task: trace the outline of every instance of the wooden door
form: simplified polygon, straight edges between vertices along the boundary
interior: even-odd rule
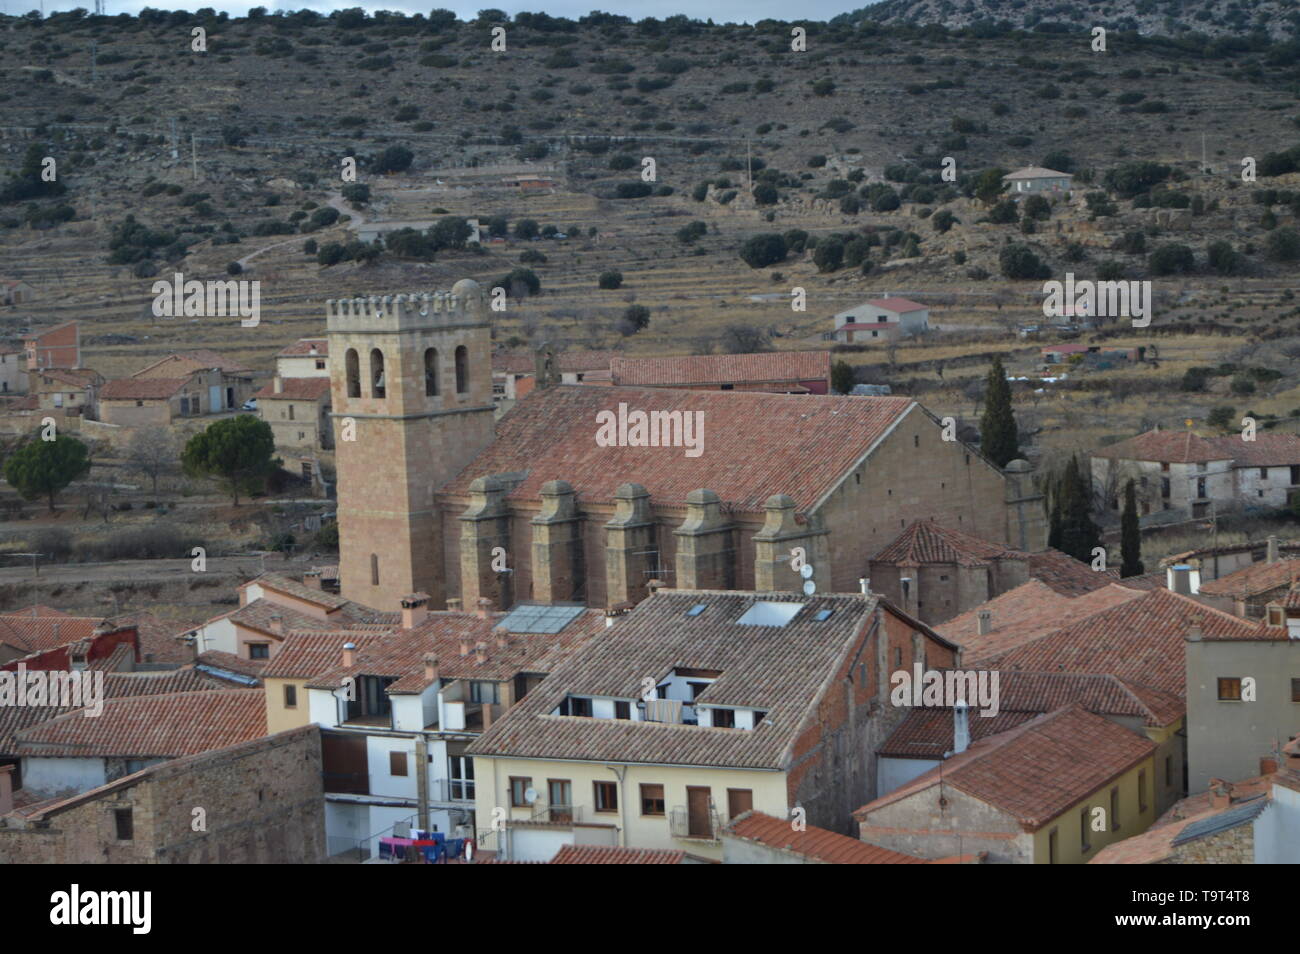
[[[695,787],[687,786],[688,830],[690,837],[711,838],[713,834],[710,813],[711,789],[707,787]]]

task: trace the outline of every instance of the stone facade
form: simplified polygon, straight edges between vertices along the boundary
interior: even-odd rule
[[[325,858],[324,808],[319,727],[311,725],[214,751],[162,763],[26,815],[12,814],[0,819],[0,863],[82,864],[155,863],[177,864],[318,863]],[[194,831],[196,820],[201,817],[207,830]]]
[[[1255,844],[1254,825],[1246,824],[1213,835],[1195,839],[1180,846],[1172,847],[1168,856],[1157,863],[1163,864],[1255,864]]]

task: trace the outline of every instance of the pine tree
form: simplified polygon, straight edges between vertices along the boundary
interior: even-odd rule
[[[1121,521],[1121,562],[1120,576],[1123,578],[1140,575],[1145,571],[1141,558],[1141,542],[1134,481],[1131,479],[1126,482],[1124,505]]]
[[[857,382],[854,369],[846,361],[840,360],[832,364],[831,375],[831,385],[833,390],[840,394],[848,395]]]
[[[1077,457],[1072,456],[1066,467],[1059,494],[1060,522],[1060,550],[1084,562],[1091,562],[1094,548],[1100,544],[1100,530],[1092,519],[1091,493],[1089,477],[1080,469]]]
[[[988,374],[983,415],[981,419],[981,453],[999,467],[1004,467],[1011,461],[1021,456],[1018,444],[1018,431],[1012,409],[1011,394],[1000,357],[995,357]]]

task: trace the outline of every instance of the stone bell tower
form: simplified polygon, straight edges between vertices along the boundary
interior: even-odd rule
[[[479,283],[465,278],[448,292],[332,300],[327,302],[334,434],[336,451],[341,590],[344,597],[378,609],[397,610],[404,595],[426,593],[434,607],[446,604],[442,524],[433,493],[494,439],[489,310]]]

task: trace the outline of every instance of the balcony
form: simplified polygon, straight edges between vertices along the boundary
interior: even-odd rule
[[[679,806],[671,810],[668,817],[670,834],[675,838],[713,842],[718,842],[724,821],[717,812],[712,810],[700,810],[692,811],[685,807]]]
[[[528,822],[535,824],[570,825],[582,821],[586,813],[586,806],[562,805],[545,805],[538,807],[534,805],[534,811]]]
[[[410,791],[400,792],[384,791],[386,785],[391,784],[386,780],[379,782],[378,786],[372,786],[369,773],[322,772],[324,792],[328,794],[348,794],[409,801],[415,803],[416,799]],[[475,799],[475,779],[430,778],[428,783],[427,798],[430,805],[471,805]]]

